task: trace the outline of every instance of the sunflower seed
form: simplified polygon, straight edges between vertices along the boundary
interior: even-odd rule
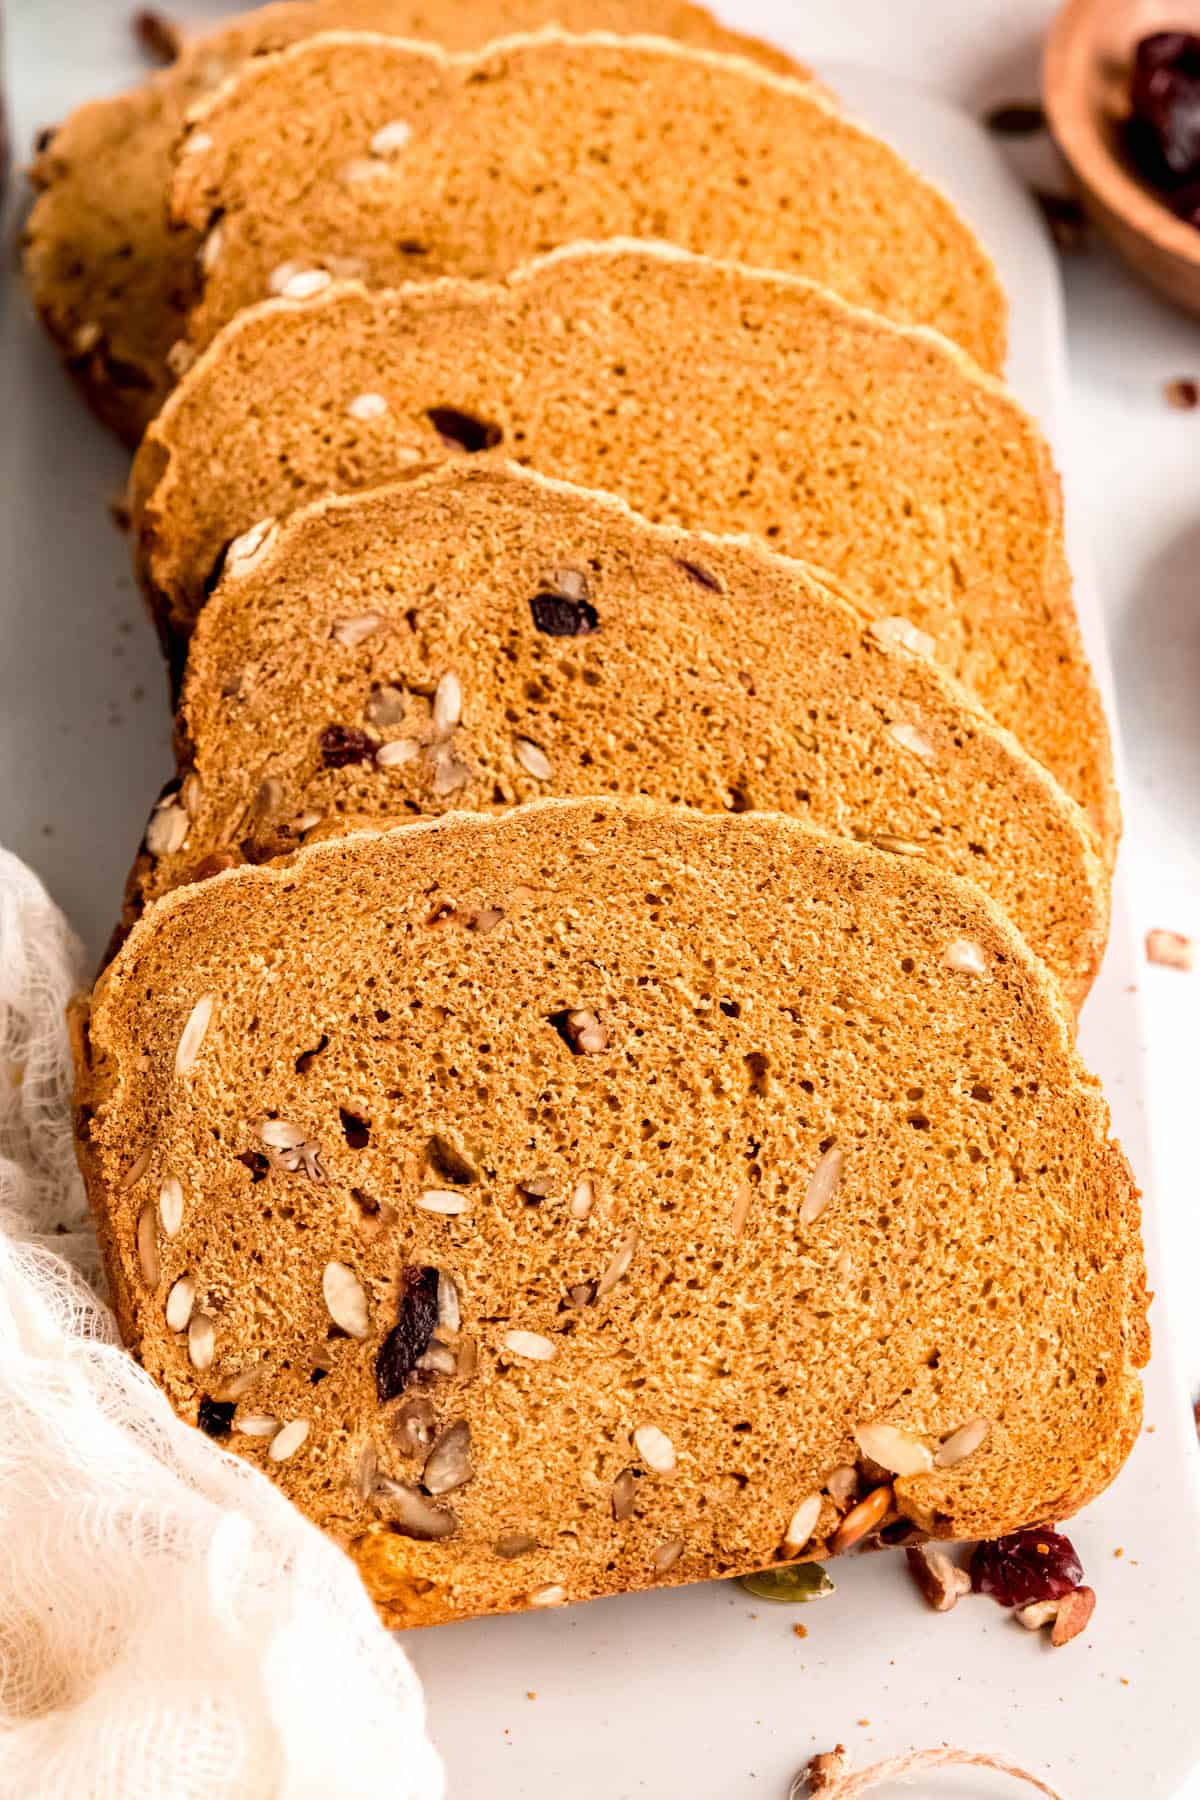
[[[391,684],[383,684],[372,689],[364,709],[366,719],[372,725],[381,728],[388,728],[399,724],[403,721],[408,705],[408,697],[403,689]]]
[[[427,1348],[416,1361],[415,1368],[429,1372],[451,1376],[457,1373],[457,1361],[453,1351],[447,1346],[434,1339]]]
[[[259,1134],[262,1142],[272,1148],[281,1151],[290,1151],[300,1148],[306,1141],[306,1134],[303,1129],[286,1120],[266,1118],[260,1123]]]
[[[792,1515],[784,1536],[784,1550],[789,1553],[802,1551],[811,1540],[817,1525],[822,1505],[822,1496],[818,1493],[812,1493],[802,1500]]]
[[[331,638],[346,647],[352,648],[357,646],[378,630],[382,622],[379,614],[370,613],[358,616],[335,621],[331,629]]]
[[[389,410],[389,403],[384,395],[374,392],[364,392],[354,397],[349,403],[347,409],[349,415],[359,422],[368,422],[385,415]]]
[[[188,813],[182,806],[168,800],[160,803],[151,816],[145,835],[146,850],[153,856],[161,856],[175,853],[182,848],[187,838],[190,825]]]
[[[381,767],[401,766],[415,759],[419,753],[420,747],[416,740],[409,738],[401,738],[382,744],[376,753],[375,762]]]
[[[316,268],[304,268],[292,269],[286,264],[272,274],[270,282],[271,291],[287,299],[301,301],[309,299],[324,291],[331,285],[333,278],[328,270]]]
[[[323,815],[315,810],[311,810],[298,815],[293,824],[295,831],[303,835],[321,823]]]
[[[743,1233],[754,1193],[753,1185],[747,1181],[740,1184],[736,1190],[731,1215],[731,1230],[735,1239],[740,1239]]]
[[[460,723],[462,708],[462,689],[458,676],[452,671],[448,671],[440,678],[435,692],[432,713],[432,721],[435,732],[443,736],[453,730]]]
[[[674,1471],[677,1461],[675,1449],[670,1438],[658,1427],[652,1424],[643,1424],[633,1431],[633,1444],[646,1466],[655,1473],[666,1474]]]
[[[72,336],[71,345],[73,354],[77,356],[86,356],[100,341],[103,335],[101,326],[96,321],[86,321],[76,328]]]
[[[176,1076],[190,1071],[196,1062],[211,1020],[215,1003],[213,994],[206,994],[196,1001],[182,1032],[177,1048],[174,1067]]]
[[[379,158],[385,158],[406,147],[412,136],[412,128],[407,122],[398,119],[390,122],[376,130],[370,140],[369,147],[372,155]]]
[[[867,843],[879,850],[893,855],[919,857],[925,854],[925,846],[917,841],[890,832],[859,832],[855,834],[859,842]]]
[[[203,785],[195,769],[191,769],[183,779],[180,789],[180,800],[190,819],[194,818],[200,809],[203,798]]]
[[[160,1187],[158,1204],[160,1223],[165,1234],[172,1238],[176,1236],[181,1228],[183,1215],[184,1199],[182,1185],[176,1177],[168,1175],[164,1178]]]
[[[453,1423],[439,1436],[427,1458],[422,1473],[422,1484],[431,1495],[438,1496],[453,1491],[469,1482],[473,1475],[470,1426],[466,1420],[458,1420]]]
[[[287,1459],[299,1449],[309,1435],[310,1422],[301,1418],[285,1424],[271,1440],[268,1451],[270,1459],[277,1462]]]
[[[217,225],[207,235],[204,240],[201,253],[201,265],[205,274],[211,273],[215,268],[221,254],[223,239],[223,232],[221,226]]]
[[[900,1476],[912,1476],[927,1472],[933,1467],[933,1456],[926,1444],[909,1432],[884,1422],[874,1422],[857,1427],[854,1434],[862,1453],[886,1471]]]
[[[341,1262],[331,1261],[325,1267],[322,1279],[322,1290],[326,1306],[333,1322],[352,1337],[362,1339],[368,1336],[370,1329],[370,1319],[367,1295],[359,1278]]]
[[[147,1286],[153,1289],[158,1286],[161,1270],[157,1241],[154,1206],[146,1203],[139,1213],[136,1230],[137,1253],[142,1274]]]
[[[477,1370],[478,1352],[476,1341],[469,1337],[461,1340],[458,1346],[456,1376],[459,1381],[466,1382],[473,1379]]]
[[[402,1534],[423,1541],[433,1541],[448,1538],[457,1530],[458,1520],[451,1510],[437,1506],[417,1488],[382,1476],[377,1483],[376,1497],[393,1526]]]
[[[461,1309],[457,1287],[452,1277],[444,1272],[439,1272],[437,1298],[439,1328],[455,1333],[461,1328]]]
[[[819,1217],[832,1199],[840,1183],[845,1157],[843,1150],[835,1144],[819,1160],[808,1183],[799,1216],[800,1224],[811,1224]]]
[[[471,1202],[469,1195],[462,1191],[435,1189],[427,1189],[418,1194],[415,1203],[421,1210],[444,1216],[457,1216],[470,1210]]]
[[[547,1583],[533,1590],[527,1597],[527,1602],[530,1607],[538,1608],[553,1607],[564,1603],[566,1599],[565,1589],[561,1585],[554,1583]]]
[[[125,1191],[135,1186],[147,1171],[151,1158],[151,1149],[148,1144],[133,1160],[121,1178],[119,1184],[119,1191]]]
[[[202,1372],[211,1367],[215,1353],[215,1327],[212,1319],[202,1312],[193,1312],[188,1325],[188,1355],[193,1367]]]
[[[550,780],[554,771],[546,752],[534,741],[525,737],[519,736],[514,739],[514,749],[517,760],[526,771],[537,780]]]
[[[520,1329],[506,1331],[503,1341],[506,1348],[516,1355],[525,1359],[544,1362],[553,1359],[556,1353],[556,1346],[551,1340],[539,1333]]]
[[[673,1567],[683,1553],[686,1546],[684,1538],[674,1538],[659,1545],[652,1554],[652,1564],[655,1571],[661,1574]]]
[[[435,1440],[437,1428],[436,1415],[431,1402],[423,1396],[414,1396],[403,1401],[391,1421],[391,1427],[396,1443],[405,1456],[424,1455]]]
[[[582,1220],[588,1217],[595,1200],[595,1183],[591,1177],[584,1177],[575,1184],[569,1204],[569,1210],[572,1217]]]
[[[895,741],[923,762],[932,763],[936,757],[935,747],[927,735],[916,725],[903,721],[893,721],[887,728],[890,735]]]
[[[946,967],[957,972],[979,975],[986,973],[987,964],[983,949],[972,940],[960,939],[952,941],[944,953],[943,962]]]
[[[277,526],[274,518],[268,517],[257,522],[230,544],[223,564],[223,575],[239,577],[249,572],[267,553],[276,534]]]
[[[443,797],[460,789],[470,780],[472,772],[470,767],[444,746],[436,755],[432,785],[435,795]]]
[[[273,1437],[279,1429],[279,1421],[273,1415],[251,1414],[235,1421],[234,1429],[242,1434],[253,1437]]]
[[[631,1468],[626,1468],[617,1477],[613,1484],[611,1495],[612,1515],[617,1522],[622,1522],[632,1516],[635,1509],[638,1478],[636,1471]]]
[[[214,1390],[213,1398],[223,1401],[241,1401],[261,1380],[265,1372],[262,1365],[252,1364],[222,1381]]]
[[[165,1314],[167,1325],[173,1332],[181,1332],[187,1329],[193,1311],[195,1296],[195,1284],[191,1277],[185,1275],[178,1278],[169,1291],[166,1303]]]
[[[840,1510],[844,1509],[856,1495],[858,1487],[858,1473],[854,1465],[845,1464],[834,1467],[825,1481],[825,1490]]]
[[[887,649],[903,648],[921,656],[932,656],[936,647],[934,639],[903,617],[893,616],[876,619],[870,625],[871,634]]]
[[[187,132],[178,150],[179,156],[188,155],[203,154],[213,147],[213,139],[208,133],[192,130]]]
[[[587,1282],[569,1287],[567,1291],[569,1304],[578,1309],[583,1309],[595,1302],[597,1291],[596,1284],[592,1282]]]
[[[980,1416],[966,1423],[947,1436],[934,1454],[933,1463],[940,1468],[954,1467],[971,1455],[981,1446],[991,1429],[991,1421]]]
[[[638,1231],[634,1227],[626,1233],[619,1244],[616,1251],[599,1279],[596,1289],[596,1299],[602,1298],[620,1282],[628,1271],[640,1242]]]
[[[505,1560],[513,1560],[538,1548],[536,1538],[528,1533],[513,1531],[502,1534],[496,1541],[493,1547],[495,1555]]]
[[[359,1499],[365,1502],[369,1500],[374,1491],[378,1472],[378,1456],[373,1443],[368,1442],[363,1445],[354,1459],[351,1478],[353,1490]]]

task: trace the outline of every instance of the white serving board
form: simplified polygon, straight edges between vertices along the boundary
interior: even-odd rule
[[[1144,1066],[1126,885],[1118,878],[1112,944],[1082,1025],[1083,1052],[1103,1077],[1118,1129],[1146,1189],[1156,1351],[1147,1379],[1147,1428],[1118,1483],[1070,1529],[1099,1598],[1092,1629],[1066,1651],[1052,1652],[987,1600],[971,1600],[944,1618],[924,1610],[897,1555],[835,1563],[836,1596],[803,1609],[768,1607],[725,1583],[412,1634],[405,1643],[425,1681],[433,1732],[448,1763],[452,1800],[784,1799],[792,1775],[811,1752],[844,1741],[858,1764],[916,1745],[952,1742],[994,1751],[1041,1772],[1073,1800],[1180,1797],[1200,1759],[1200,1709],[1194,1698],[1200,1602],[1200,1477],[1188,1406],[1169,1356],[1169,1306],[1184,1304],[1182,1278],[1162,1293],[1144,1115]],[[126,461],[70,393],[13,282],[0,283],[0,841],[34,864],[96,952],[104,942],[148,805],[169,768],[167,709],[156,647],[129,577],[126,547],[105,516]],[[1054,438],[1061,439],[1066,369],[1057,270],[1036,216],[981,130],[942,101],[857,69],[823,69],[850,109],[879,127],[961,204],[994,254],[1012,301],[1011,381]],[[9,0],[9,64],[17,145],[71,104],[136,77],[123,4],[88,5],[86,0]],[[1074,520],[1073,563],[1084,631],[1111,703],[1106,643],[1084,542]],[[993,1775],[948,1770],[914,1791],[961,1800],[1015,1792]],[[749,25],[804,53],[799,18],[762,0]]]

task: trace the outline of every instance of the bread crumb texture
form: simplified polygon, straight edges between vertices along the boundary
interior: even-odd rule
[[[1137,1433],[1147,1340],[1136,1192],[1097,1086],[1078,1063],[1055,987],[996,908],[954,877],[768,816],[714,818],[635,801],[562,800],[319,844],[272,868],[241,868],[169,895],[147,913],[76,1017],[79,1147],[124,1334],[180,1413],[267,1471],[299,1506],[349,1548],[390,1624],[429,1622],[729,1574],[824,1553],[855,1493],[887,1486],[879,1530],[975,1538],[1070,1514],[1111,1480]]]
[[[723,26],[702,8],[680,0],[471,0],[470,6],[438,0],[306,0],[260,7],[187,39],[176,63],[129,92],[83,105],[40,143],[31,173],[39,195],[25,231],[25,273],[38,311],[95,411],[133,447],[172,386],[169,353],[182,336],[204,242],[198,233],[172,225],[166,208],[173,153],[190,109],[213,94],[247,59],[275,52],[324,29],[388,32],[402,38],[435,40],[450,51],[474,49],[498,38],[555,24],[572,31],[645,32],[750,58],[769,69],[796,76],[807,72],[772,46]]]
[[[544,473],[616,493],[652,520],[717,531],[745,531],[830,569],[853,601],[876,616],[902,616],[935,640],[937,655],[1091,814],[1105,858],[1113,855],[1119,824],[1106,722],[1078,634],[1063,547],[1058,483],[1042,436],[1009,395],[938,334],[894,326],[796,278],[719,263],[661,247],[617,243],[553,253],[494,286],[449,279],[385,293],[338,285],[305,303],[279,299],[245,311],[221,333],[177,388],[137,454],[132,493],[140,572],[168,637],[186,636],[228,553],[245,562],[245,533],[325,493],[375,486],[433,458],[507,455]]]
[[[814,85],[773,75],[747,61],[649,38],[542,33],[452,58],[438,48],[349,33],[312,38],[276,58],[257,59],[190,120],[172,191],[176,219],[207,235],[189,337],[201,346],[239,309],[295,285],[346,274],[383,288],[449,274],[481,279],[506,274],[535,254],[571,241],[628,236],[658,238],[711,255],[810,277],[853,301],[904,322],[936,326],[994,372],[1004,365],[1006,304],[991,260],[948,200],[883,141],[845,116]]]
[[[1086,991],[1106,941],[1108,885],[1083,814],[1044,771],[923,653],[901,621],[869,622],[811,571],[753,544],[647,525],[618,503],[523,471],[459,459],[386,490],[318,503],[278,526],[248,557],[232,558],[193,636],[178,728],[179,777],[154,811],[130,889],[128,919],[169,888],[242,861],[261,862],[358,823],[392,824],[456,809],[491,810],[549,794],[637,793],[718,812],[781,811],[900,854],[926,858],[980,884],[1003,908],[1077,1003]]]

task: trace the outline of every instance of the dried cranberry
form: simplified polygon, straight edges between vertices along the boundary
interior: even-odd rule
[[[377,1392],[381,1402],[387,1402],[401,1393],[409,1376],[428,1346],[438,1319],[438,1269],[430,1267],[409,1267],[402,1272],[403,1287],[397,1323],[385,1338],[377,1354],[375,1368]]]
[[[373,756],[375,746],[365,732],[358,728],[332,723],[321,732],[319,741],[322,757],[327,767],[341,768],[367,760]]]
[[[496,447],[502,441],[503,431],[498,425],[451,407],[437,406],[427,409],[426,416],[446,445],[473,454]]]
[[[224,1438],[230,1434],[235,1410],[235,1402],[216,1401],[206,1395],[200,1399],[197,1422],[199,1429],[214,1438]]]
[[[585,598],[573,598],[564,594],[544,591],[535,595],[529,603],[537,631],[556,637],[576,637],[594,633],[599,627],[599,618],[595,607]]]
[[[1012,1607],[1062,1597],[1082,1582],[1083,1569],[1073,1545],[1065,1536],[1051,1529],[1030,1528],[978,1544],[970,1564],[973,1591],[991,1595],[1002,1605]]]
[[[1136,47],[1130,91],[1131,111],[1125,130],[1126,146],[1133,162],[1145,179],[1162,192],[1174,212],[1193,223],[1200,223],[1200,36],[1169,30],[1144,37]]]

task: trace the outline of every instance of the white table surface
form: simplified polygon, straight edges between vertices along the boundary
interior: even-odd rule
[[[1171,411],[1162,395],[1165,380],[1200,373],[1200,325],[1170,311],[1137,288],[1099,246],[1064,263],[1071,369],[1067,453],[1075,508],[1086,522],[1111,642],[1127,761],[1125,863],[1141,928],[1164,925],[1200,938],[1200,497],[1195,477],[1200,415]],[[1053,7],[1037,0],[745,0],[716,7],[745,28],[788,20],[787,37],[802,39],[816,62],[854,61],[893,71],[972,107],[1035,94],[1038,44]],[[108,781],[150,802],[159,777],[139,759],[122,760],[118,712],[161,706],[157,656],[128,575],[125,548],[114,532],[110,557],[95,574],[97,588],[120,590],[122,619],[99,618],[87,642],[56,632],[54,618],[41,621],[37,669],[0,658],[0,726],[7,696],[26,681],[54,695],[43,727],[6,762],[6,780],[46,786],[43,767],[52,758],[60,783],[86,779],[91,747],[72,733],[80,686],[98,665],[122,669],[105,766]],[[1200,1269],[1200,1178],[1190,1136],[1200,978],[1146,966],[1139,977],[1149,1060],[1151,1120],[1160,1228],[1172,1269]],[[9,64],[15,76],[14,136],[21,146],[40,122],[23,111],[19,82],[23,56],[61,21],[56,76],[63,108],[97,88],[96,70],[118,71],[129,61],[126,0],[8,0]],[[111,864],[110,891],[117,892],[128,845],[94,846],[85,868],[79,847],[55,837],[52,804],[45,819],[29,813],[20,836],[6,829],[5,842],[39,869],[69,912],[97,888],[94,863]],[[125,460],[98,429],[85,428],[52,449],[72,471],[64,487],[91,511],[120,486]],[[66,516],[60,539],[5,544],[0,580],[43,566],[52,592],[55,570],[70,566],[73,520]],[[24,446],[48,432],[34,405],[0,428],[0,482],[21,484]],[[1200,1388],[1200,1308],[1175,1307],[1178,1358]],[[0,282],[0,311],[23,303],[12,283]],[[35,344],[29,354],[47,365],[38,380],[57,380],[49,352]],[[1180,0],[1180,19],[1200,16],[1198,0]],[[179,4],[179,13],[224,10]],[[20,383],[17,405],[37,384]],[[95,939],[99,921],[83,919]],[[6,383],[0,372],[0,418]]]

